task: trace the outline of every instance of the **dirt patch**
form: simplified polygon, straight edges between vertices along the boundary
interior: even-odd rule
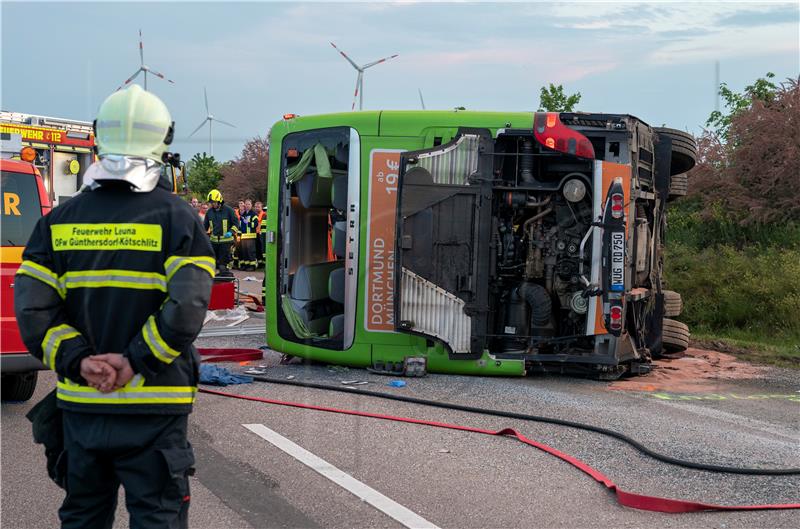
[[[658,359],[653,364],[653,371],[648,374],[614,382],[608,388],[615,390],[640,391],[650,392],[695,393],[718,392],[733,386],[733,381],[762,378],[768,368],[754,365],[738,360],[735,356],[717,351],[689,348],[679,357]]]

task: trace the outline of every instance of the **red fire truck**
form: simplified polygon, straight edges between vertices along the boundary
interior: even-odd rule
[[[21,136],[23,146],[32,147],[36,152],[34,164],[41,174],[48,197],[53,205],[57,205],[70,197],[81,188],[84,173],[94,159],[94,136],[91,122],[50,117],[6,111],[0,111],[0,133]]]

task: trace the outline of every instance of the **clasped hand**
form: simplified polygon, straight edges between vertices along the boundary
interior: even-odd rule
[[[129,361],[126,357],[118,353],[107,353],[88,357],[81,359],[80,370],[81,376],[88,382],[90,386],[104,393],[108,393],[116,390],[122,387],[129,382],[134,375],[134,373]]]

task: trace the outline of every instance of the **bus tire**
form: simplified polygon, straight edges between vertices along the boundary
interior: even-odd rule
[[[671,172],[671,176],[687,172],[695,166],[697,157],[697,144],[692,134],[675,129],[659,127],[653,129],[658,135],[672,138]]]
[[[12,401],[23,402],[28,400],[32,397],[35,390],[38,378],[38,371],[32,371],[30,372],[22,373],[4,374],[2,377],[2,389],[0,392],[2,397],[2,401]]]
[[[663,321],[663,331],[662,333],[663,347],[665,353],[677,353],[685,351],[688,347],[690,334],[688,326],[681,322],[666,318]]]
[[[664,300],[664,315],[670,318],[679,316],[682,311],[682,298],[680,293],[669,290],[663,290]]]
[[[684,173],[671,176],[668,197],[668,202],[687,195],[688,189],[688,176]]]

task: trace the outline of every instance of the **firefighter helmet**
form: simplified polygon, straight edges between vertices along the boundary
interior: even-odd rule
[[[174,133],[174,123],[166,106],[158,97],[134,84],[128,88],[111,94],[101,105],[95,123],[96,142],[99,156],[112,155],[149,159],[161,164],[163,155],[172,140]]]
[[[221,202],[223,201],[223,197],[220,191],[216,189],[212,189],[208,194],[207,196],[207,200],[211,202]]]

